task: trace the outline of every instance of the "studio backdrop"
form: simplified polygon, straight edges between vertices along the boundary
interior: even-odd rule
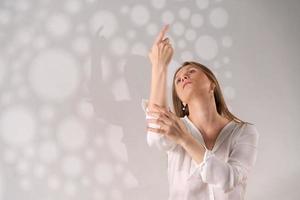
[[[168,103],[172,109],[171,92],[172,75],[183,61],[192,60],[206,65],[217,77],[229,108],[240,119],[255,124],[260,134],[257,161],[250,174],[246,194],[246,200],[264,200],[299,199],[300,160],[297,155],[300,150],[299,104],[300,46],[299,38],[300,26],[300,2],[296,0],[239,0],[109,0],[0,0],[0,200],[164,200],[168,199],[167,154],[147,145],[146,124],[145,115],[141,105],[143,99],[149,99],[150,90],[151,66],[148,57],[148,53],[155,37],[164,24],[170,24],[168,35],[174,48],[175,53],[168,70]]]

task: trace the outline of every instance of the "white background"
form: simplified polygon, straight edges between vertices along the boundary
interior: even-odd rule
[[[223,90],[226,102],[234,114],[244,120],[254,123],[260,133],[259,148],[257,162],[249,178],[245,199],[263,200],[268,199],[296,199],[299,195],[300,162],[297,155],[299,151],[299,75],[300,53],[299,36],[300,26],[299,1],[294,0],[280,1],[255,0],[249,1],[219,0],[169,0],[129,1],[113,0],[109,1],[91,0],[0,0],[0,199],[29,199],[72,199],[99,200],[103,199],[130,200],[167,199],[168,193],[166,154],[150,148],[146,144],[145,116],[141,107],[141,99],[149,97],[150,73],[150,64],[147,58],[147,53],[155,36],[164,23],[170,23],[170,30],[168,34],[175,48],[175,55],[170,66],[168,83],[170,96],[171,79],[174,72],[184,60],[194,60],[208,66],[216,75]]]

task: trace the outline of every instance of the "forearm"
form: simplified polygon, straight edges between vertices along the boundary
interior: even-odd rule
[[[149,109],[151,109],[153,103],[163,107],[168,107],[167,98],[167,94],[166,96],[167,90],[167,67],[164,67],[152,66],[151,84],[151,88],[149,102]]]
[[[185,135],[181,140],[180,144],[187,152],[197,164],[200,164],[203,160],[205,152],[205,148],[199,143],[189,134],[185,134]]]

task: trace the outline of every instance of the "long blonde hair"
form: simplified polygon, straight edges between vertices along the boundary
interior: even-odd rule
[[[186,61],[178,68],[174,74],[172,84],[172,95],[173,105],[176,116],[180,117],[184,117],[185,115],[189,116],[189,112],[188,105],[185,106],[185,110],[183,110],[184,106],[182,102],[179,98],[175,89],[175,78],[178,71],[183,67],[187,65],[192,65],[200,69],[205,73],[209,80],[213,82],[215,85],[214,91],[214,95],[215,103],[217,111],[221,116],[225,117],[230,120],[234,120],[241,123],[250,123],[241,120],[231,113],[228,108],[226,104],[219,84],[215,76],[211,70],[205,66],[199,63],[192,61]]]

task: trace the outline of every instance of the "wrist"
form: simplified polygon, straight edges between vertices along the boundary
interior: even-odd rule
[[[152,71],[157,72],[167,72],[167,66],[165,65],[160,64],[156,64],[154,65],[153,63],[152,67]]]

